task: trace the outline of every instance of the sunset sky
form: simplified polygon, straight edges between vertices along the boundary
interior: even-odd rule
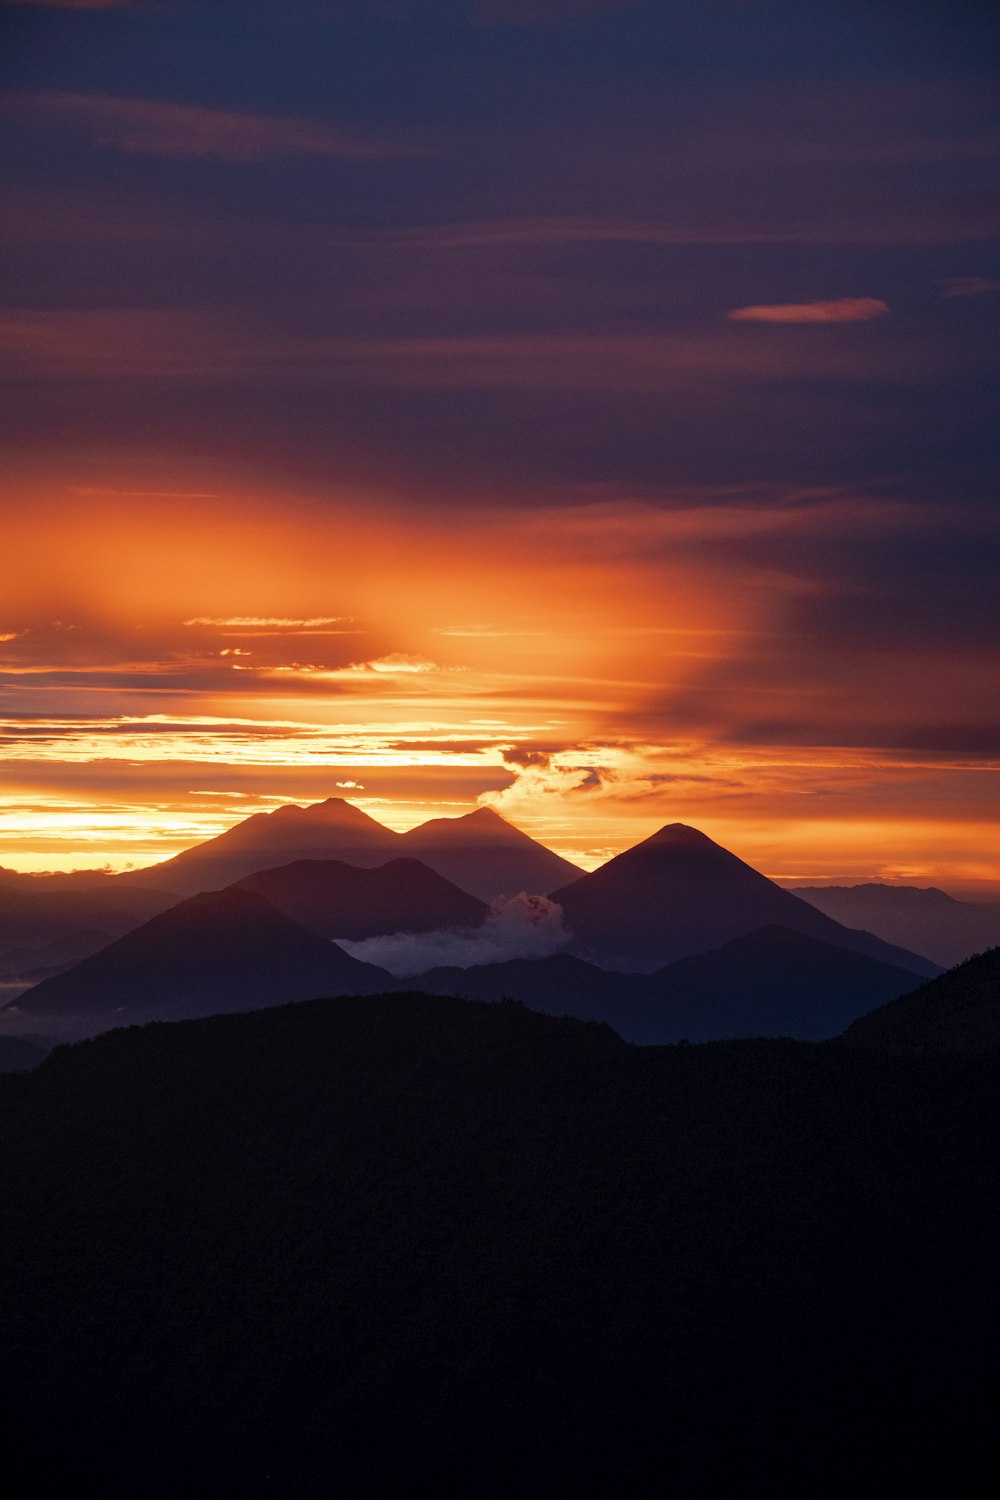
[[[1000,9],[968,0],[129,0],[0,2],[2,195],[0,590],[0,865],[22,870],[145,865],[278,803],[344,796],[396,829],[486,804],[588,868],[671,820],[692,823],[777,879],[900,879],[970,894],[1000,894],[1000,531],[996,492],[1000,374]]]

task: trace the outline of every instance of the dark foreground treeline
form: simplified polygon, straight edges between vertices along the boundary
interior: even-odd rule
[[[6,1221],[2,1283],[4,1467],[21,1496],[514,1496],[840,1497],[859,1493],[983,1496],[995,1490],[997,1192],[1000,1058],[910,1058],[776,1041],[636,1050],[603,1027],[501,1006],[391,994],[114,1032],[54,1054],[34,1072],[0,1079],[1,1195]]]

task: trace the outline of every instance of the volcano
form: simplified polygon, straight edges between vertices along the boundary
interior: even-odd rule
[[[546,848],[487,807],[460,817],[434,819],[401,835],[406,854],[422,861],[468,892],[487,901],[499,895],[515,895],[523,891],[532,894],[547,894],[555,886],[573,880],[581,873],[579,868]]]
[[[272,812],[254,814],[213,839],[205,841],[156,866],[117,877],[119,882],[136,883],[150,881],[181,896],[226,887],[253,873],[305,859],[336,859],[359,867],[374,867],[401,853],[400,836],[343,799],[333,798],[304,808],[294,804],[281,806]]]
[[[255,892],[265,898],[273,907],[312,932],[329,939],[345,938],[356,940],[397,933],[416,933],[481,925],[489,907],[415,859],[395,859],[374,869],[363,869],[338,861],[303,860],[246,877],[236,888]]]
[[[571,951],[605,968],[650,972],[687,955],[708,952],[761,927],[778,925],[928,977],[940,972],[939,965],[867,933],[845,927],[761,874],[698,830],[682,824],[670,824],[575,882],[552,891],[550,897],[562,907],[575,939]]]
[[[112,1016],[115,1023],[196,1017],[224,1011],[249,1010],[320,996],[373,993],[395,987],[392,978],[382,970],[353,959],[330,942],[304,929],[274,908],[261,896],[247,889],[203,893],[179,903],[67,971],[43,981],[16,1000],[16,1012],[32,1016]]]

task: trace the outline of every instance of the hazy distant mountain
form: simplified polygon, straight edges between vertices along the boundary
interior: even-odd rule
[[[44,981],[16,999],[17,1014],[31,1016],[85,1016],[111,1013],[122,1021],[184,1017],[276,1005],[318,996],[373,992],[393,987],[391,977],[373,966],[356,961],[334,945],[299,926],[251,890],[231,890],[201,893],[176,905],[68,971]]]
[[[949,971],[854,1022],[840,1039],[844,1044],[876,1050],[929,1054],[992,1051],[1000,1050],[1000,946],[969,958]]]
[[[545,894],[581,874],[578,867],[560,857],[506,821],[492,809],[481,808],[462,817],[434,819],[401,835],[404,853],[423,862],[463,889],[487,901],[501,894],[511,896],[522,892]]]
[[[859,1491],[924,1500],[988,1495],[995,1457],[998,1076],[982,1059],[912,1059],[771,1040],[637,1050],[599,1026],[536,1015],[516,1005],[480,1005],[409,995],[340,1000],[114,1032],[84,1046],[62,1048],[27,1076],[0,1080],[0,1190],[5,1222],[0,1307],[8,1476],[20,1465],[23,1494],[167,1500],[188,1494],[389,1500],[402,1496],[644,1500],[835,1500]]]
[[[306,859],[336,859],[355,866],[373,867],[401,853],[400,836],[341,798],[334,798],[302,808],[296,805],[281,806],[272,812],[255,814],[217,836],[155,866],[117,877],[119,881],[133,884],[154,879],[164,888],[183,894],[226,887],[252,873]]]
[[[771,925],[728,943],[718,950],[682,959],[650,975],[607,972],[567,953],[539,960],[515,960],[465,969],[440,967],[409,982],[422,991],[495,1001],[511,997],[540,1012],[606,1022],[628,1041],[644,1044],[715,1040],[734,1037],[784,1036],[806,1041],[833,1037],[855,1018],[913,987],[914,973],[781,927]]]
[[[26,975],[44,977],[38,970],[53,972],[72,965],[105,947],[113,940],[113,933],[92,929],[86,931],[74,932],[39,946],[12,948],[0,954],[0,980],[16,980]]]
[[[914,953],[889,945],[869,933],[848,929],[780,887],[697,830],[673,823],[580,879],[551,893],[552,899],[561,905],[575,937],[572,951],[603,966],[616,969],[652,971],[680,957],[713,950],[760,927],[776,924],[926,976],[938,972],[939,966]]]
[[[371,870],[336,861],[303,860],[251,875],[239,882],[237,888],[255,891],[277,909],[320,937],[358,940],[395,933],[418,933],[456,927],[480,926],[488,912],[488,906],[415,859],[401,857]]]
[[[75,883],[61,886],[47,880],[36,884],[34,877],[22,877],[0,886],[0,951],[44,948],[90,933],[105,934],[108,941],[127,932],[174,903],[177,898],[167,891],[119,883],[120,877],[106,877],[108,883],[93,887]],[[43,964],[47,961],[44,953],[38,962]]]
[[[938,963],[949,966],[1000,942],[1000,905],[961,903],[939,889],[871,883],[854,886],[796,887],[794,893],[834,919],[848,926],[863,928],[888,941],[921,952]]]

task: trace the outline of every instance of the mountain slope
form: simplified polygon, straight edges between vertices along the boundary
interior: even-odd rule
[[[379,969],[353,959],[334,945],[297,925],[252,891],[232,890],[202,893],[182,902],[66,972],[49,978],[17,998],[16,1013],[31,1017],[113,1015],[117,1022],[203,1015],[220,1011],[271,1006],[321,995],[374,992],[392,986],[393,980]]]
[[[360,940],[400,932],[413,933],[481,925],[489,907],[415,859],[399,858],[371,870],[336,861],[301,860],[285,866],[256,873],[239,882],[237,888],[256,892],[287,916],[323,938]]]
[[[782,888],[695,829],[673,823],[576,882],[552,892],[575,936],[574,953],[612,969],[651,971],[684,956],[708,951],[766,925],[782,926],[923,975],[934,975],[938,966],[916,954],[898,949],[867,933],[846,928]]]
[[[863,928],[890,942],[920,951],[937,963],[952,966],[966,958],[1000,942],[1000,906],[959,902],[939,889],[869,883],[850,887],[795,887],[795,894],[836,920],[850,927]]]
[[[195,846],[158,865],[117,877],[118,881],[135,884],[155,879],[162,887],[182,895],[226,887],[252,873],[306,859],[335,859],[362,867],[376,866],[401,853],[400,836],[341,798],[333,798],[304,808],[293,804],[278,807],[274,812],[254,814],[217,837]]]
[[[707,1041],[730,1037],[785,1036],[810,1042],[836,1036],[849,1022],[908,990],[917,976],[913,972],[774,924],[731,941],[715,951],[680,959],[649,977],[649,986],[657,995],[664,1040]]]
[[[506,821],[492,809],[482,808],[462,817],[434,819],[401,835],[406,854],[423,862],[463,889],[488,902],[498,895],[514,896],[522,891],[532,894],[545,894],[579,875],[579,869]]]
[[[995,947],[966,961],[938,977],[852,1023],[839,1041],[847,1045],[894,1052],[919,1053],[994,1052],[1000,1049],[1000,947]]]

